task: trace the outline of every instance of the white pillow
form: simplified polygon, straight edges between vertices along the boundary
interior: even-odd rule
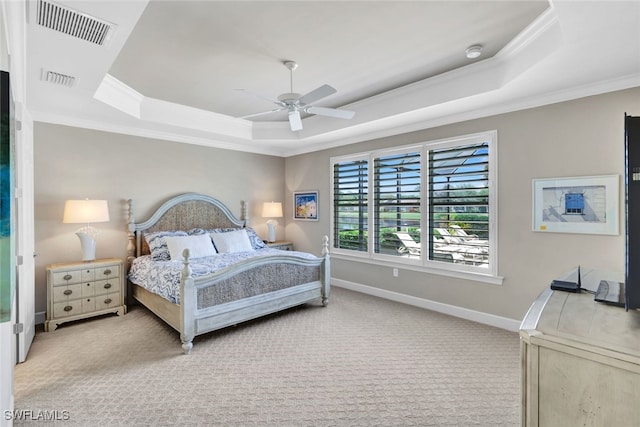
[[[254,250],[246,230],[244,229],[241,229],[222,233],[210,233],[210,237],[214,244],[216,249],[220,253],[229,253],[250,251]]]
[[[183,250],[187,248],[190,250],[190,259],[206,257],[216,255],[216,251],[209,236],[205,234],[206,235],[176,236],[168,236],[164,237],[169,251],[171,260],[183,260]]]

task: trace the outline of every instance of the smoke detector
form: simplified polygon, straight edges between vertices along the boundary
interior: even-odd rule
[[[465,52],[467,58],[469,59],[473,59],[477,58],[481,55],[483,47],[480,45],[473,45],[469,47],[468,47]]]

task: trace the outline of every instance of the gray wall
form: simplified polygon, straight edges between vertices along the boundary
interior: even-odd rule
[[[640,115],[640,88],[623,91],[475,120],[288,158],[286,162],[287,210],[291,210],[291,191],[319,189],[319,219],[317,223],[291,221],[287,224],[286,235],[301,250],[314,251],[323,235],[329,233],[330,157],[347,154],[492,130],[498,130],[498,198],[499,274],[505,278],[501,286],[400,269],[399,278],[392,278],[392,268],[332,258],[332,277],[512,319],[521,319],[532,301],[554,278],[580,265],[587,267],[620,270],[624,268],[623,176],[624,172],[623,127],[623,114]],[[537,178],[601,175],[620,174],[620,236],[572,234],[544,234],[532,232],[532,179]]]
[[[99,230],[96,254],[97,258],[112,257],[125,258],[127,241],[127,199],[134,199],[137,222],[145,221],[163,201],[175,195],[187,192],[199,192],[214,196],[227,205],[237,217],[241,215],[241,200],[249,203],[250,223],[264,239],[267,235],[265,221],[260,216],[263,201],[283,200],[284,188],[284,158],[252,154],[63,126],[35,123],[35,250],[38,255],[36,259],[36,312],[46,311],[46,279],[45,266],[50,263],[78,261],[81,257],[80,242],[75,233],[79,224],[62,224],[62,217],[65,199],[108,199],[111,221],[95,225]],[[278,239],[284,239],[284,226],[278,228]]]
[[[275,200],[284,201],[285,217],[279,221],[278,238],[292,240],[298,249],[319,254],[323,235],[329,234],[329,157],[496,129],[498,132],[498,194],[499,274],[505,277],[503,285],[499,286],[400,269],[399,278],[392,278],[391,268],[332,258],[332,277],[509,318],[521,319],[532,301],[548,284],[550,280],[580,264],[587,267],[621,270],[623,266],[624,242],[622,233],[617,236],[535,233],[531,231],[531,179],[537,178],[615,174],[623,175],[623,113],[640,115],[640,87],[548,106],[499,115],[287,158],[258,155],[62,126],[37,123],[35,129],[35,208],[36,260],[36,312],[44,311],[46,302],[45,264],[78,260],[81,254],[79,240],[75,235],[76,225],[61,223],[64,200],[70,198],[104,198],[110,202],[111,222],[97,225],[101,230],[97,246],[97,257],[124,257],[126,253],[126,199],[133,198],[136,202],[137,221],[146,219],[163,200],[180,193],[195,191],[217,196],[239,216],[241,200],[249,201],[252,224],[262,236],[266,236],[265,222],[260,216],[261,202]],[[292,191],[319,190],[319,222],[292,221]],[[620,220],[623,232],[623,189],[621,185]]]

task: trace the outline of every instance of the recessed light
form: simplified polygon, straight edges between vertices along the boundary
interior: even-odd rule
[[[480,45],[473,45],[468,48],[467,48],[465,52],[467,58],[472,59],[478,58],[481,55],[482,51],[482,46]]]

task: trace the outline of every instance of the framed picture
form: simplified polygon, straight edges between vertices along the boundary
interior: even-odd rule
[[[619,175],[608,175],[606,176],[596,176],[565,178],[533,179],[533,231],[544,232],[597,234],[619,235]]]
[[[293,206],[294,210],[292,219],[297,220],[318,221],[318,191],[302,191],[300,192],[294,192],[293,199]]]

